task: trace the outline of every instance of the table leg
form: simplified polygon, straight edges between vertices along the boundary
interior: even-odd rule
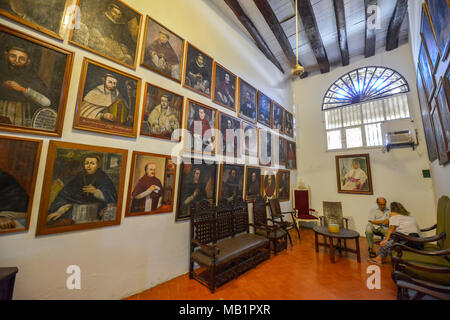
[[[357,258],[357,262],[359,263],[361,262],[360,251],[359,241],[359,237],[357,238],[356,239],[356,248]]]
[[[335,263],[334,254],[334,249],[333,238],[331,237],[329,237],[330,245],[330,259],[331,263]]]
[[[319,233],[315,232],[315,248],[316,252],[319,252],[318,238],[318,234]]]

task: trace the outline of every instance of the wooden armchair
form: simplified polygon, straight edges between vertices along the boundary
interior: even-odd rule
[[[341,229],[348,229],[348,223],[349,219],[343,216],[342,203],[340,202],[327,202],[323,201],[323,216],[318,217],[320,218],[321,225],[326,227],[330,224],[338,224]],[[344,239],[344,248],[347,249],[346,239]],[[339,246],[341,246],[341,238],[338,241]],[[325,238],[325,244],[327,241]]]
[[[294,211],[286,212],[282,212],[281,209],[279,199],[270,199],[269,204],[272,220],[274,224],[278,224],[283,230],[285,230],[288,236],[291,246],[293,245],[292,239],[289,233],[290,230],[295,229],[298,235],[299,240],[300,238],[300,233],[296,221],[295,223]],[[283,215],[290,215],[292,219],[292,222],[286,221],[283,219]]]

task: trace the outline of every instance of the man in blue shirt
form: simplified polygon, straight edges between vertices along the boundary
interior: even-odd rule
[[[376,253],[373,249],[374,245],[374,235],[386,237],[389,225],[389,210],[386,206],[386,199],[381,197],[377,199],[377,208],[371,209],[369,215],[368,222],[365,233],[368,242],[369,252],[369,256],[372,258],[376,257]]]

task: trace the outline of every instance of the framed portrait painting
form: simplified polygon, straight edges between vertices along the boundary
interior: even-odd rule
[[[64,20],[69,7],[73,0],[0,0],[0,15],[4,16],[12,20],[38,31],[63,41],[65,31],[64,26]]]
[[[273,102],[273,111],[272,124],[272,128],[279,131],[279,133],[284,133],[284,120],[285,110],[280,105],[275,102]]]
[[[261,168],[257,167],[250,166],[246,166],[245,182],[244,191],[245,189],[244,195],[244,199],[247,200],[252,200],[256,199],[260,194],[261,196]]]
[[[221,164],[220,168],[219,179],[219,201],[224,199],[231,201],[239,197],[243,196],[244,173],[245,174],[243,165]]]
[[[180,167],[179,190],[176,218],[176,221],[190,219],[190,211],[189,209],[191,205],[203,200],[208,200],[212,204],[214,204],[216,200],[217,167],[216,163],[210,164],[198,159],[183,159]]]
[[[433,74],[435,74],[441,57],[441,52],[439,48],[434,30],[432,24],[427,4],[424,1],[422,10],[421,31],[421,36],[423,40]]]
[[[213,94],[212,98],[213,102],[218,104],[233,111],[237,110],[236,109],[236,100],[237,76],[232,73],[222,66],[216,62],[214,62],[213,72],[214,86]]]
[[[140,91],[141,89],[141,79],[108,66],[92,60],[85,58],[83,62],[83,66],[79,89],[78,97],[74,120],[74,128],[114,135],[132,137],[136,137],[137,133],[137,129]]]
[[[450,31],[448,26],[450,19],[450,1],[446,0],[426,0],[426,4],[431,18],[434,32],[435,33],[437,42],[444,61],[447,59],[450,49]]]
[[[436,137],[437,149],[438,153],[439,165],[446,165],[449,161],[448,143],[447,138],[445,133],[444,124],[443,118],[438,105],[438,101],[436,97],[431,103],[431,116],[433,124]]]
[[[258,129],[259,133],[259,164],[262,166],[267,166],[269,167],[273,165],[273,137],[271,133],[267,130],[262,129]]]
[[[36,235],[42,235],[96,228],[120,224],[127,156],[127,150],[54,141],[50,141],[44,178],[45,182],[42,189],[41,201]]]
[[[258,128],[255,126],[244,121],[243,122],[242,126],[243,130],[243,145],[244,155],[249,156],[247,157],[257,158],[258,156]]]
[[[34,38],[4,26],[0,25],[0,50],[4,55],[0,67],[0,119],[0,130],[61,137],[73,60],[73,53],[57,47],[49,43]]]
[[[242,154],[241,147],[241,126],[242,128],[241,120],[229,115],[219,112],[219,130],[221,134],[221,139],[218,140],[217,150],[222,154],[228,156],[239,158]]]
[[[276,140],[278,140],[278,161],[279,165],[286,165],[287,159],[287,140],[279,136],[278,136]]]
[[[418,68],[422,77],[427,98],[427,101],[430,102],[433,96],[436,86],[436,82],[432,72],[432,69],[426,51],[422,37],[422,44],[420,49],[419,54]]]
[[[176,159],[169,156],[134,151],[132,157],[131,169],[127,200],[127,205],[125,213],[127,217],[131,216],[146,215],[172,212],[174,204],[175,183],[177,166]]]
[[[258,97],[257,102],[258,100],[257,117],[257,121],[262,124],[270,128],[271,128],[271,124],[272,104],[272,100],[261,92],[262,91],[258,91],[257,95]]]
[[[336,156],[336,169],[337,177],[338,193],[359,194],[372,195],[373,193],[371,172],[369,154],[358,154],[356,155],[352,155]]]
[[[185,69],[183,79],[183,86],[211,99],[212,81],[213,58],[203,52],[199,49],[192,45],[191,43],[187,42],[187,47],[185,55]]]
[[[445,78],[441,78],[438,88],[436,96],[436,103],[440,113],[444,138],[447,149],[448,157],[450,157],[450,106],[448,98],[449,98],[446,92],[446,90],[448,94],[448,88],[446,88],[448,85],[444,79]]]
[[[239,79],[238,93],[239,99],[239,112],[238,110],[239,117],[243,119],[252,123],[257,123],[257,110],[256,106],[257,104],[257,90],[249,84],[240,78]]]
[[[181,83],[183,62],[184,58],[184,51],[185,43],[184,39],[179,36],[148,16],[147,15],[144,36],[144,44],[142,48],[141,61],[141,66],[149,69],[159,74],[175,81]]]
[[[10,233],[28,230],[29,226],[37,175],[39,167],[39,163],[42,146],[42,140],[35,140],[12,137],[0,136],[0,148],[2,151],[0,158],[0,234]]]
[[[279,170],[277,173],[277,191],[278,199],[282,202],[289,201],[290,199],[290,171],[288,170]]]
[[[187,99],[186,131],[187,136],[185,138],[185,152],[201,153],[211,155],[215,154],[217,143],[215,133],[216,126],[218,121],[218,114],[217,110],[192,100]]]
[[[70,39],[70,43],[77,46],[132,69],[136,69],[137,59],[137,52],[140,38],[140,33],[143,17],[140,13],[130,7],[120,0],[112,0],[108,1],[98,0],[77,0],[77,4],[80,15],[80,19],[75,27],[71,30]]]
[[[263,199],[268,200],[277,198],[277,192],[276,179],[277,173],[274,171],[269,171],[265,172],[262,178],[262,188],[261,190]]]
[[[146,83],[145,95],[141,126],[141,135],[176,141],[181,141],[181,135],[177,136],[173,135],[174,131],[181,128],[183,112],[184,100],[183,96],[157,86],[152,84]]]
[[[296,143],[288,140],[286,140],[286,150],[287,152],[285,158],[286,156],[286,169],[295,170],[297,169],[296,150]]]
[[[285,120],[284,129],[284,133],[290,137],[293,138],[294,136],[294,122],[293,115],[289,112],[285,111],[285,115],[284,120]]]

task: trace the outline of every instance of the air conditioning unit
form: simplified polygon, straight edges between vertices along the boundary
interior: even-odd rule
[[[401,120],[391,121],[383,123],[382,128],[383,132],[385,135],[385,139],[384,143],[388,152],[390,149],[398,147],[412,147],[414,151],[417,141],[417,137],[414,122],[409,119],[405,120]]]

